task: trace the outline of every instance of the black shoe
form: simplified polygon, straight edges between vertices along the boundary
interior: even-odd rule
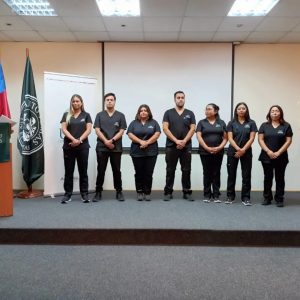
[[[96,192],[96,193],[93,199],[92,198],[92,202],[97,202],[101,200],[102,198],[102,193],[100,192]]]
[[[173,198],[172,194],[165,194],[163,200],[166,201],[170,201],[172,198],[173,200]]]
[[[194,201],[194,200],[191,194],[187,193],[184,193],[183,195],[183,199],[185,199],[189,201]]]
[[[137,200],[139,201],[143,201],[144,197],[143,193],[137,193]]]
[[[144,194],[144,200],[147,201],[151,201],[151,199],[150,194]]]
[[[235,200],[236,199],[227,198],[225,202],[225,204],[232,204]]]
[[[252,204],[249,198],[246,198],[242,200],[242,203],[246,206],[252,206]]]
[[[266,206],[267,205],[271,205],[271,200],[265,199],[264,200],[261,204]]]
[[[62,204],[68,204],[66,203],[71,202],[71,195],[66,195],[68,194],[64,195],[61,201]]]
[[[89,203],[90,201],[87,193],[81,195],[82,199],[82,202],[85,203]]]
[[[119,201],[124,201],[125,199],[123,194],[121,190],[120,192],[117,192],[116,195],[116,199]]]
[[[282,202],[277,202],[276,205],[278,207],[284,207],[284,203]]]

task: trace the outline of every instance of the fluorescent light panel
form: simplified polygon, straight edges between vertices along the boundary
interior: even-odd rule
[[[44,0],[4,0],[5,3],[12,8],[12,10],[18,14],[18,15],[39,16],[57,16],[57,15],[55,11],[50,5],[48,1]]]
[[[264,16],[269,13],[269,11],[280,1],[278,0],[236,0],[233,5],[227,16]]]
[[[136,16],[140,16],[140,5],[139,0],[96,0],[96,2],[100,11],[103,16],[129,16],[127,17]]]

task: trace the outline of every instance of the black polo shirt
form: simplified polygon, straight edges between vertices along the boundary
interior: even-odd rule
[[[100,130],[108,140],[112,139],[121,129],[126,129],[127,127],[126,120],[124,114],[118,111],[115,111],[112,116],[109,116],[108,112],[106,110],[99,112],[96,116],[96,118],[94,124],[94,128],[99,128]],[[98,137],[97,140],[97,145],[96,147],[97,151],[103,151],[122,152],[122,138],[118,139],[115,143],[115,149],[111,150],[105,146],[103,142]]]
[[[169,129],[171,132],[177,139],[182,140],[185,138],[188,133],[190,129],[190,125],[195,124],[196,124],[195,116],[193,112],[191,110],[185,109],[184,110],[181,115],[179,115],[175,108],[173,108],[166,111],[163,118],[163,122],[168,122],[169,126]],[[166,143],[166,147],[176,147],[176,145],[173,141],[168,138],[167,137]],[[190,139],[186,144],[185,148],[190,149],[192,148],[192,144]]]
[[[260,126],[258,134],[264,134],[264,141],[266,145],[271,151],[275,152],[279,150],[284,144],[286,142],[286,138],[288,137],[292,137],[293,136],[293,132],[291,127],[289,123],[286,122],[280,125],[276,128],[273,127],[271,123],[267,122],[265,122]],[[258,160],[265,162],[270,162],[271,160],[267,154],[264,150],[262,150]],[[287,160],[288,162],[288,154],[286,150],[285,152],[281,154],[278,158],[279,159]]]
[[[148,120],[144,125],[139,121],[135,120],[131,122],[128,128],[127,133],[131,133],[135,135],[137,137],[142,140],[147,140],[151,138],[156,132],[161,132],[160,126],[159,125],[156,120],[151,119],[153,120]],[[147,148],[143,149],[140,148],[140,144],[132,142],[130,150],[130,154],[132,157],[136,157],[153,156],[158,155],[158,145],[157,141],[154,143],[150,144]]]
[[[79,139],[82,134],[86,131],[86,127],[87,123],[91,123],[92,125],[92,120],[90,114],[84,111],[82,111],[75,119],[72,115],[71,117],[68,124],[67,125],[67,129],[70,133],[75,139]],[[83,142],[83,143],[77,146],[76,149],[83,149],[91,147],[89,145],[88,138],[86,138]],[[63,149],[68,149],[73,148],[68,144],[72,142],[72,141],[65,136],[64,139]],[[67,122],[66,121],[66,120],[68,112],[65,112],[60,122],[61,123]]]
[[[249,119],[247,122],[241,123],[237,120],[234,119],[228,123],[227,128],[227,132],[232,132],[233,138],[233,139],[237,145],[241,148],[243,148],[248,141],[249,141],[251,132],[258,132],[257,127],[255,121]],[[230,143],[227,153],[227,155],[231,156],[235,156],[236,150]],[[250,154],[252,153],[252,149],[251,147],[245,152]]]
[[[204,119],[199,121],[197,125],[196,132],[200,132],[202,133],[202,137],[207,146],[211,147],[215,147],[219,146],[222,142],[223,140],[223,136],[226,131],[226,125],[224,121],[220,119],[218,119],[212,124],[206,119]],[[208,153],[199,143],[199,148],[198,153],[202,155],[210,155],[209,151]],[[223,154],[225,150],[221,150],[223,151],[218,152],[218,154]]]

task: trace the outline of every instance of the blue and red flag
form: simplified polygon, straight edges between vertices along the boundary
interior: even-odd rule
[[[0,116],[3,115],[9,117],[7,118],[11,118],[9,107],[7,99],[6,87],[4,77],[3,71],[1,63],[0,64]]]

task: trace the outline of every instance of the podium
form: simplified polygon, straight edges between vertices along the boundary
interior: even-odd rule
[[[0,123],[0,217],[7,217],[13,215],[13,198],[12,177],[12,146],[10,143],[11,125],[8,123]]]

